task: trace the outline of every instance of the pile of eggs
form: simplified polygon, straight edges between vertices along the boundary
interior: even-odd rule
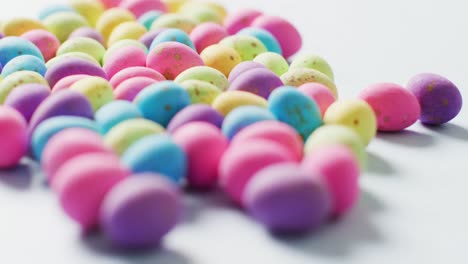
[[[429,125],[441,125],[453,119],[461,111],[462,97],[456,86],[444,77],[430,73],[416,75],[405,87],[390,82],[370,85],[354,99],[339,99],[332,69],[322,57],[314,55],[295,55],[302,46],[301,36],[295,27],[285,19],[250,9],[229,13],[216,2],[197,0],[71,0],[69,4],[52,6],[41,11],[38,18],[14,18],[3,23],[0,50],[1,81],[0,88],[0,169],[15,167],[27,154],[40,162],[50,187],[56,194],[66,214],[85,230],[100,229],[112,243],[119,247],[136,248],[158,245],[166,234],[177,225],[182,212],[181,189],[214,190],[219,186],[235,205],[245,210],[257,221],[273,232],[300,233],[315,229],[331,219],[343,216],[353,208],[359,196],[359,175],[366,166],[366,147],[378,132],[396,132],[406,129],[418,120]]]

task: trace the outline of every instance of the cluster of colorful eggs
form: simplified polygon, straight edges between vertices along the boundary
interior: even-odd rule
[[[430,125],[440,125],[453,119],[461,110],[462,100],[459,90],[449,80],[434,74],[420,74],[413,78],[406,88],[390,83],[375,84],[362,91],[357,99],[339,100],[332,69],[323,58],[313,55],[298,56],[287,62],[302,46],[301,36],[293,25],[284,19],[254,10],[245,10],[228,14],[222,6],[211,1],[191,0],[73,0],[67,5],[52,6],[40,12],[39,19],[15,18],[3,23],[3,37],[0,41],[0,64],[3,68],[0,94],[0,168],[14,167],[28,153],[40,162],[51,187],[56,193],[65,212],[86,230],[99,227],[115,245],[132,248],[156,245],[177,223],[181,214],[180,186],[206,190],[219,186],[235,204],[249,212],[252,217],[274,232],[302,232],[316,228],[329,219],[344,215],[352,208],[359,196],[359,175],[366,165],[366,147],[379,131],[399,132],[419,120]]]

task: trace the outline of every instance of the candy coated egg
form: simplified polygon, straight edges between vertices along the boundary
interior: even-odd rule
[[[155,10],[163,12],[167,12],[167,6],[160,0],[124,0],[118,5],[122,8],[126,9],[130,11],[137,17],[139,17],[144,14],[149,10]]]
[[[25,33],[20,37],[26,39],[35,45],[40,51],[46,61],[47,61],[54,57],[60,45],[60,43],[56,36],[46,30],[37,30],[32,30]]]
[[[148,136],[154,134],[159,134],[164,132],[164,128],[160,125],[151,121],[139,118],[135,119],[131,119],[121,122],[113,127],[111,130],[109,130],[105,137],[105,141],[107,145],[111,147],[115,152],[121,155],[134,143],[143,137]]]
[[[141,113],[136,106],[132,103],[126,101],[116,100],[105,105],[98,110],[95,114],[95,120],[100,127],[103,134],[107,134],[112,128],[122,122],[127,120],[140,118],[142,117]]]
[[[340,216],[350,211],[357,202],[360,193],[359,184],[359,177],[360,171],[359,162],[348,147],[340,145],[333,146],[326,146],[319,149],[312,154],[306,156],[301,166],[304,170],[314,175],[317,175],[324,183],[331,197],[332,216]]]
[[[28,142],[27,125],[26,121],[20,113],[11,107],[5,106],[0,106],[0,149],[5,150],[0,153],[0,169],[10,168],[17,165],[28,150]]]
[[[188,34],[196,27],[197,23],[193,20],[181,14],[172,13],[168,13],[161,16],[153,22],[152,27],[151,25],[151,30],[155,30],[165,28],[175,28],[180,29],[187,33]]]
[[[149,50],[154,39],[162,32],[167,29],[161,28],[163,29],[158,29],[149,31],[140,37],[138,41],[144,45]]]
[[[55,85],[52,89],[52,93],[56,93],[63,90],[67,89],[71,86],[76,82],[84,78],[90,77],[90,75],[82,74],[79,74],[75,75],[71,75],[63,78],[58,82]]]
[[[160,245],[162,240],[176,225],[180,219],[182,214],[182,201],[181,196],[176,186],[167,180],[160,174],[147,174],[135,175],[125,179],[112,188],[103,201],[100,211],[100,223],[105,236],[110,240],[112,244],[120,248],[138,249],[143,248],[147,248]]]
[[[78,128],[70,128],[59,132],[50,139],[44,149],[41,161],[42,168],[46,174],[47,179],[50,185],[53,185],[55,175],[62,165],[63,165],[70,160],[81,155],[93,153],[106,153],[111,154],[113,153],[111,149],[104,145],[103,139],[99,133],[88,129]]]
[[[324,85],[330,89],[336,99],[338,95],[337,89],[335,83],[329,77],[322,73],[316,70],[305,68],[290,68],[289,71],[282,75],[281,78],[285,85],[299,87],[307,83],[319,83]]]
[[[212,107],[219,112],[224,116],[228,114],[233,110],[239,107],[248,105],[261,107],[264,108],[268,108],[268,102],[264,98],[249,92],[241,91],[227,91],[218,96],[212,103]]]
[[[90,76],[82,79],[74,83],[69,89],[72,90],[77,91],[85,95],[91,104],[94,111],[96,111],[104,105],[114,100],[113,88],[112,87],[107,80],[103,79],[104,78]]]
[[[421,107],[421,112],[420,121],[425,124],[432,125],[440,125],[449,122],[459,114],[462,108],[463,101],[462,96],[458,88],[449,80],[442,76],[430,73],[424,73],[414,76],[408,83],[407,87],[416,97]]]
[[[339,100],[332,104],[325,113],[324,120],[325,124],[339,124],[347,126],[355,130],[362,140],[365,145],[368,145],[375,136],[377,131],[377,121],[376,116],[371,106],[366,101],[358,99],[349,99],[347,100]]]
[[[105,7],[109,9],[117,7],[122,1],[123,0],[100,0]]]
[[[288,63],[282,56],[277,53],[271,52],[267,52],[259,55],[253,60],[263,65],[268,69],[275,73],[276,75],[281,76],[288,71],[289,67]]]
[[[252,9],[242,9],[244,10],[239,10],[235,12],[228,14],[224,21],[224,25],[230,35],[233,35],[237,33],[241,30],[250,26],[254,20],[258,17],[262,15],[262,12]]]
[[[240,56],[236,50],[230,47],[222,45],[216,44],[215,45],[209,46],[202,51],[200,55],[206,66],[216,69],[221,72],[228,77],[231,72],[242,60]]]
[[[219,44],[227,46],[232,48],[236,50],[240,56],[243,61],[252,61],[258,55],[262,53],[267,52],[267,50],[263,43],[255,37],[242,35],[231,36],[226,38],[222,40]]]
[[[59,81],[63,78],[71,75],[84,74],[103,78],[107,80],[107,74],[97,65],[87,60],[79,58],[71,58],[64,60],[60,61],[49,67],[45,77],[48,83],[53,87]]]
[[[191,99],[191,104],[199,104],[199,103],[211,105],[214,100],[221,94],[221,90],[217,87],[207,82],[196,80],[188,80],[181,83],[180,85],[185,88],[189,95]]]
[[[195,50],[196,50],[194,45],[188,34],[183,31],[179,29],[173,28],[175,29],[167,29],[158,34],[155,38],[154,38],[149,50],[152,50],[158,45],[165,42],[178,42],[183,44]]]
[[[49,16],[56,13],[61,12],[77,12],[69,5],[64,5],[56,4],[54,5],[50,5],[43,8],[39,11],[38,17],[41,21],[45,19]]]
[[[157,82],[153,79],[146,77],[133,77],[123,82],[118,86],[115,88],[114,93],[115,99],[120,100],[124,100],[132,102],[134,99],[138,94],[140,92],[147,87]]]
[[[44,30],[46,29],[44,25],[39,21],[35,19],[29,18],[16,17],[8,20],[3,23],[2,28],[2,33],[6,36],[20,36],[25,33],[32,30],[36,30],[40,29]]]
[[[5,78],[9,75],[16,72],[21,71],[29,71],[36,72],[41,75],[44,76],[47,70],[44,62],[40,59],[35,56],[29,55],[23,55],[14,58],[7,63],[3,68],[1,76]]]
[[[102,44],[95,40],[90,38],[84,37],[76,37],[78,38],[73,38],[64,42],[60,47],[57,52],[57,56],[72,52],[82,52],[87,54],[93,57],[99,62],[101,61],[106,51]]]
[[[174,13],[178,12],[181,6],[182,6],[190,0],[162,0],[166,5],[168,8],[168,12],[173,13]]]
[[[235,80],[231,82],[229,89],[231,91],[244,91],[252,93],[260,96],[266,99],[268,99],[271,93],[277,88],[283,86],[283,82],[281,80],[276,74],[269,70],[260,68],[250,70],[238,76]]]
[[[207,22],[211,22],[219,24],[222,24],[223,20],[214,9],[208,6],[200,5],[196,5],[198,6],[194,6],[191,8],[183,8],[178,12],[180,13],[196,22],[198,24]]]
[[[296,129],[303,139],[307,139],[313,131],[322,125],[322,121],[320,111],[316,103],[308,97],[292,87],[282,87],[273,91],[268,101],[269,103],[269,109],[278,120],[287,124]]]
[[[421,111],[419,103],[416,97],[408,90],[396,84],[390,83],[378,83],[370,86],[365,89],[359,94],[359,98],[365,100],[372,108],[377,117],[378,129],[380,131],[400,131],[414,124],[420,118]]]
[[[44,57],[42,56],[41,52],[33,43],[26,39],[19,37],[7,37],[0,39],[0,65],[4,66],[11,60],[18,56],[23,55],[30,55],[34,56],[38,58],[42,61],[44,61]]]
[[[212,188],[216,185],[218,178],[218,166],[222,157],[228,146],[228,141],[226,138],[216,126],[205,122],[193,122],[180,127],[172,136],[174,141],[183,149],[187,156],[188,164],[188,170],[187,181],[189,186],[193,188],[202,189]]]
[[[80,52],[70,52],[53,58],[49,60],[46,64],[47,69],[48,69],[57,64],[66,62],[72,58],[75,58],[85,60],[101,68],[101,64],[95,58],[90,55],[86,53]]]
[[[190,32],[190,37],[194,44],[198,52],[200,53],[206,48],[212,45],[217,44],[223,39],[228,36],[226,29],[222,26],[216,23],[211,22],[207,22],[198,25]]]
[[[191,104],[191,99],[187,91],[182,86],[170,81],[164,81],[152,85],[146,88],[138,94],[134,101],[142,113],[144,117],[165,127],[173,117],[178,112],[187,106]]]
[[[81,37],[88,38],[95,40],[101,44],[103,47],[105,44],[104,39],[100,32],[99,33],[96,29],[89,27],[82,27],[73,31],[70,35],[68,39],[69,40],[77,38],[83,38]]]
[[[81,27],[85,27],[89,25],[86,19],[82,16],[74,12],[59,12],[49,16],[43,20],[43,23],[47,29],[57,37],[60,42],[66,41],[71,33],[75,30]]]
[[[110,79],[110,83],[113,87],[117,87],[123,82],[128,79],[135,77],[145,77],[150,78],[156,81],[162,81],[166,80],[163,75],[156,71],[145,67],[140,67],[136,66],[138,67],[132,67],[126,68],[122,70],[117,73]]]
[[[126,39],[118,41],[108,48],[104,55],[102,59],[102,65],[106,64],[107,60],[111,57],[115,56],[114,53],[119,53],[122,48],[130,46],[136,47],[140,48],[146,55],[148,52],[148,50],[145,45],[136,40],[130,39]]]
[[[28,122],[33,114],[37,108],[50,94],[50,87],[40,84],[25,84],[20,86],[19,86],[12,91],[5,100],[4,105],[8,106],[15,109],[22,115],[24,119]]]
[[[167,80],[173,80],[181,73],[190,68],[198,66],[203,66],[204,64],[199,54],[189,47],[183,44],[176,42],[165,42],[158,45],[151,50],[148,55],[146,63],[147,67],[155,70],[163,74]]]
[[[303,156],[303,141],[301,137],[297,132],[297,131],[288,125],[285,124],[278,121],[261,121],[244,128],[233,138],[231,142],[231,146],[234,146],[240,144],[249,140],[266,140],[274,142],[280,144],[286,148],[291,152],[291,156],[295,157],[295,161],[301,161]]]
[[[91,26],[95,26],[97,21],[104,11],[104,6],[101,2],[100,0],[71,0],[70,5],[75,9],[77,13],[83,16]]]
[[[107,44],[109,37],[115,28],[122,23],[126,22],[135,21],[136,19],[134,15],[129,11],[125,9],[119,8],[112,8],[105,11],[100,17],[96,23],[96,29],[101,33],[104,39]]]
[[[217,87],[221,91],[225,91],[229,87],[229,83],[227,79],[224,74],[217,70],[206,66],[196,66],[186,70],[176,77],[175,82],[180,83],[190,80],[197,80],[207,82]]]
[[[292,162],[293,158],[287,149],[281,145],[272,141],[252,140],[253,141],[244,142],[241,147],[230,148],[223,156],[220,163],[219,170],[220,184],[222,188],[233,201],[240,206],[244,206],[242,198],[246,187],[252,178],[256,173],[264,168],[275,164],[287,162]]]
[[[138,22],[144,26],[148,30],[150,30],[152,25],[156,19],[158,19],[162,14],[163,16],[163,12],[154,10],[150,11],[148,11],[143,14],[138,18]]]
[[[48,119],[39,124],[35,130],[31,133],[31,148],[35,158],[39,161],[41,161],[44,149],[51,138],[58,133],[63,130],[70,128],[82,128],[90,130],[99,133],[99,129],[96,123],[92,120],[86,118],[75,116],[56,116]]]
[[[182,148],[175,143],[168,135],[162,134],[158,135],[153,135],[145,137],[137,141],[126,150],[122,156],[122,162],[135,173],[156,173],[161,174],[176,183],[180,183],[186,177],[187,171],[187,158]]]
[[[141,48],[133,46],[127,46],[121,48],[108,57],[103,67],[103,68],[107,75],[111,78],[120,71],[127,68],[134,67],[144,67],[146,63],[146,54]]]
[[[85,230],[89,230],[95,227],[99,222],[99,214],[102,203],[108,192],[119,182],[129,176],[132,173],[120,163],[119,159],[115,155],[106,153],[93,153],[79,156],[70,160],[63,165],[56,174],[56,179],[54,182],[53,188],[58,195],[60,203],[66,214],[80,225]]]
[[[253,124],[264,121],[272,120],[276,120],[275,116],[267,109],[259,107],[253,106],[242,106],[231,111],[225,118],[222,127],[222,131],[225,136],[231,141],[234,137],[234,136],[245,128]]]
[[[186,107],[177,113],[171,120],[166,130],[170,133],[174,133],[176,130],[185,125],[194,122],[204,122],[212,125],[220,129],[223,122],[224,117],[210,106],[203,104],[195,104]]]
[[[298,92],[299,91],[310,98],[316,102],[320,109],[322,117],[326,114],[325,113],[329,106],[335,102],[335,98],[333,94],[328,87],[324,86],[323,84],[317,83],[307,83],[303,85],[302,85],[298,88]]]
[[[40,84],[48,86],[47,81],[39,74],[35,72],[29,71],[20,71],[13,73],[8,76],[0,82],[0,104],[3,104],[5,100],[12,90],[19,86],[23,84]]]
[[[316,151],[323,147],[334,145],[343,145],[348,147],[353,152],[355,156],[359,161],[361,168],[364,169],[366,168],[367,153],[366,154],[365,146],[362,141],[358,134],[352,129],[346,126],[340,125],[326,125],[317,129],[309,138],[306,142],[304,149],[306,154],[311,155]]]
[[[256,173],[248,184],[245,191],[243,198],[246,209],[254,219],[262,224],[271,231],[279,233],[298,233],[316,229],[324,223],[329,216],[331,208],[331,202],[330,195],[324,183],[318,176],[302,169],[299,165],[292,163],[285,163],[268,166]]]
[[[240,63],[233,68],[229,75],[228,80],[231,83],[241,75],[244,73],[253,69],[258,69],[256,68],[265,69],[267,68],[263,65],[257,62],[251,61],[246,61]]]
[[[276,39],[271,33],[266,30],[260,28],[250,27],[244,29],[237,33],[237,34],[242,35],[246,35],[254,37],[260,40],[265,46],[269,52],[277,53],[277,54],[281,55],[282,53],[282,49],[280,45]]]
[[[139,38],[147,32],[147,29],[143,26],[137,22],[133,21],[127,21],[129,22],[124,22],[116,26],[112,31],[108,38],[107,44],[109,47],[121,40],[128,39],[138,40]]]
[[[323,58],[319,56],[315,55],[302,55],[296,57],[291,64],[290,68],[292,69],[301,68],[306,68],[316,70],[324,74],[330,78],[332,80],[334,80],[334,75],[333,71],[327,61]]]

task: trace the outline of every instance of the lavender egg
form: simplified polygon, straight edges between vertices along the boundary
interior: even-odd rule
[[[208,105],[202,104],[194,104],[196,105],[191,105],[185,108],[179,112],[173,117],[168,126],[166,130],[170,133],[173,133],[179,128],[186,124],[193,122],[204,122],[209,123],[219,128],[221,128],[223,121],[224,117],[217,111]]]
[[[242,74],[250,70],[259,68],[261,69],[265,69],[267,68],[263,65],[259,63],[252,61],[244,61],[246,62],[242,62],[234,67],[230,73],[228,79],[229,82],[232,83],[238,77]]]
[[[13,108],[17,110],[25,119],[28,123],[37,108],[50,94],[50,88],[44,85],[40,84],[26,84],[19,86],[12,91],[5,100],[4,104]]]
[[[283,82],[281,80],[276,74],[271,71],[267,69],[256,68],[243,73],[236,78],[230,85],[229,90],[232,91],[236,90],[250,92],[254,94],[258,95],[268,100],[269,95],[277,88],[283,86]]]
[[[65,60],[63,60],[52,65],[48,70],[45,77],[52,88],[55,84],[63,78],[72,75],[84,74],[92,76],[95,76],[107,79],[107,76],[103,69],[97,65],[91,62],[84,59],[76,58],[68,58]]]

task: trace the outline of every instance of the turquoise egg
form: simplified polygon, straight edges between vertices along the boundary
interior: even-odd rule
[[[0,64],[5,65],[12,59],[22,55],[30,55],[34,56],[38,58],[44,63],[44,58],[39,49],[31,42],[23,38],[19,37],[6,37],[0,40]]]
[[[149,11],[145,13],[141,16],[139,17],[138,22],[144,26],[148,30],[150,30],[152,25],[154,21],[160,17],[163,13],[159,11],[153,10],[154,11]]]
[[[154,49],[157,45],[166,42],[178,42],[190,47],[191,48],[196,51],[195,45],[193,43],[188,34],[183,31],[182,30],[173,28],[174,29],[169,29],[165,30],[156,36],[152,43],[150,47],[150,51]]]
[[[236,134],[246,127],[255,123],[263,121],[272,120],[276,120],[275,116],[267,109],[255,106],[242,106],[232,111],[228,114],[224,120],[222,127],[222,131],[225,136],[230,140],[232,140]]]
[[[163,81],[149,86],[140,92],[135,99],[134,102],[143,115],[143,117],[166,127],[172,118],[181,110],[191,104],[191,99],[189,94],[183,87],[176,83],[171,81]]]
[[[37,160],[40,161],[44,149],[49,140],[56,134],[61,131],[68,128],[82,128],[91,130],[100,133],[98,126],[94,121],[86,118],[73,116],[57,116],[44,121],[37,127],[32,135],[31,141],[31,145],[33,153]]]
[[[241,35],[245,35],[254,37],[261,41],[265,46],[269,52],[274,52],[280,54],[282,54],[282,50],[280,45],[276,38],[269,32],[266,30],[260,28],[250,27],[242,30],[237,33],[237,34]]]
[[[105,134],[109,131],[115,126],[124,121],[132,119],[141,118],[142,115],[137,106],[128,101],[120,100],[116,100],[105,105],[98,110],[95,114],[95,120],[100,127],[103,134]]]
[[[4,67],[1,74],[3,78],[4,78],[11,74],[15,72],[22,71],[33,71],[38,73],[44,77],[47,70],[47,68],[44,62],[39,59],[38,57],[30,55],[23,55],[14,58],[7,63]]]
[[[314,130],[321,126],[323,123],[321,119],[321,113],[316,103],[311,99],[293,87],[286,86],[275,89],[269,97],[269,109],[278,120],[291,126],[296,129],[299,134],[306,140]]]
[[[187,157],[183,150],[166,134],[160,134],[156,135],[146,136],[130,146],[122,156],[122,162],[136,174],[143,173],[156,173],[164,175],[174,182],[179,183],[186,177],[187,171]]]

